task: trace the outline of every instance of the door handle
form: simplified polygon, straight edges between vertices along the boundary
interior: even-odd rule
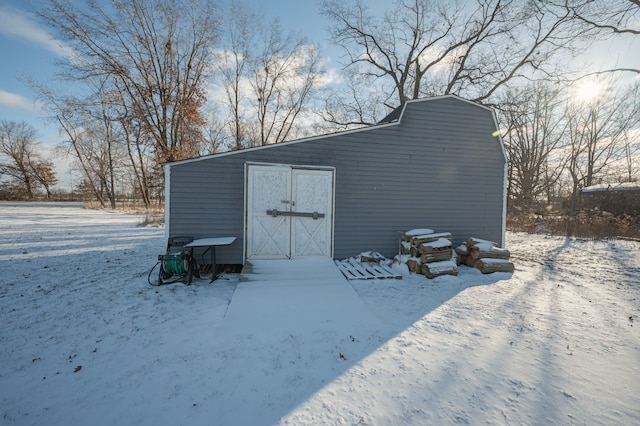
[[[271,216],[275,218],[279,216],[300,217],[309,217],[315,220],[326,217],[324,213],[312,212],[300,212],[282,211],[278,211],[276,208],[271,210],[266,210],[266,214]]]

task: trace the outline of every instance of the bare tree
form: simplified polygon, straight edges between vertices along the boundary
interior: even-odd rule
[[[600,34],[623,34],[640,35],[640,29],[637,28],[640,15],[640,0],[621,0],[619,1],[607,2],[577,1],[561,3],[571,12],[575,18],[596,29],[603,30]]]
[[[38,93],[50,114],[49,118],[60,126],[61,131],[67,136],[66,140],[59,145],[59,150],[65,155],[70,156],[76,160],[86,179],[85,187],[89,188],[103,208],[105,207],[103,195],[95,181],[91,169],[90,159],[86,157],[82,146],[82,142],[88,129],[93,125],[91,116],[89,112],[89,106],[93,104],[93,95],[85,99],[57,91],[31,80],[30,84]]]
[[[250,10],[248,5],[239,1],[232,1],[222,41],[222,48],[218,53],[218,73],[226,98],[221,101],[227,117],[225,125],[228,129],[231,150],[280,142],[288,138],[300,136],[303,131],[298,124],[301,114],[307,111],[308,105],[323,75],[317,47],[300,36],[284,33],[277,18],[266,23],[260,14]]]
[[[114,134],[113,122],[105,124],[98,121],[90,121],[95,127],[87,128],[76,142],[77,147],[89,168],[89,176],[94,183],[95,181],[101,199],[109,200],[111,208],[116,208],[116,192],[115,183],[121,173],[125,172],[124,161],[126,157],[124,152],[122,143],[118,143]]]
[[[559,153],[567,136],[567,122],[562,118],[567,100],[560,88],[556,85],[537,83],[518,89],[506,91],[500,103],[500,117],[502,124],[507,127],[503,138],[509,159],[509,170],[508,193],[510,201],[516,206],[523,208],[534,208],[543,194],[547,196],[546,202],[551,202],[552,187],[559,180],[564,167],[565,159]]]
[[[39,160],[31,164],[32,173],[34,180],[38,182],[45,190],[47,199],[51,199],[52,195],[51,189],[58,183],[54,165],[50,160]]]
[[[227,141],[226,126],[225,122],[219,117],[218,113],[212,112],[209,117],[205,131],[205,137],[204,142],[200,150],[201,155],[208,155],[220,152]],[[236,149],[242,149],[242,144],[240,144],[238,148],[238,145],[234,145]]]
[[[93,0],[86,0],[82,6],[63,0],[51,0],[47,9],[41,13],[42,20],[53,30],[55,35],[73,48],[76,57],[67,59],[62,65],[67,79],[83,82],[88,77],[101,76],[110,77],[122,92],[122,98],[138,121],[142,135],[154,148],[157,161],[168,161],[190,157],[197,154],[197,147],[202,137],[200,129],[203,124],[200,109],[205,100],[203,87],[218,29],[218,16],[213,0],[113,0],[107,4]]]
[[[572,192],[575,196],[580,188],[590,186],[597,183],[601,180],[605,180],[612,164],[616,161],[624,158],[626,153],[624,142],[629,130],[640,125],[640,100],[638,87],[637,83],[630,88],[623,92],[617,92],[610,88],[604,91],[605,95],[580,104],[576,104],[566,118],[569,124],[568,171],[570,175],[572,184]]]
[[[623,169],[624,173],[621,173],[621,180],[630,182],[637,181],[640,177],[640,129],[629,129],[624,132],[622,137],[624,152],[624,167]]]
[[[558,5],[565,8],[571,14],[574,19],[590,30],[590,41],[593,42],[616,38],[628,44],[637,42],[637,38],[640,34],[640,0],[617,0],[605,2],[597,1],[565,1],[559,0]],[[591,77],[615,74],[640,74],[640,68],[631,66],[615,66],[615,67],[602,69],[580,74],[571,80],[578,80]]]
[[[113,80],[102,76],[85,79],[84,88],[89,94],[81,97],[54,90],[32,81],[31,85],[41,96],[43,104],[50,114],[49,118],[58,124],[67,137],[60,147],[61,151],[77,161],[77,168],[85,177],[84,189],[89,190],[103,207],[107,198],[112,208],[116,208],[116,182],[129,181],[124,175],[132,175],[131,184],[137,187],[137,193],[146,207],[150,207],[151,201],[149,193],[148,168],[157,166],[153,145],[146,142],[136,115],[130,112],[131,105],[123,101],[122,92],[112,85]],[[102,155],[95,152],[103,152],[106,156],[108,164],[108,171],[104,171]],[[93,146],[90,150],[86,146],[89,140]],[[104,178],[108,179],[108,183],[102,182]],[[98,148],[97,144],[106,145]]]
[[[391,108],[409,99],[432,95],[454,94],[483,103],[491,103],[497,93],[507,85],[532,79],[547,79],[559,76],[561,72],[554,60],[561,51],[569,54],[577,49],[576,43],[592,30],[575,18],[572,11],[551,2],[523,2],[515,0],[477,0],[473,2],[434,0],[397,0],[392,9],[381,16],[373,15],[363,0],[324,0],[321,12],[331,21],[331,37],[345,52],[345,71],[352,77],[350,81],[356,85],[347,98],[332,92],[332,107],[344,111],[352,110],[346,117],[338,115],[326,117],[330,120],[349,118],[362,124],[371,124],[375,122],[367,112],[372,85],[377,93],[377,102]]]
[[[135,177],[135,185],[146,208],[152,204],[149,189],[148,169],[155,167],[150,160],[149,148],[147,144],[143,143],[140,126],[138,125],[136,120],[131,118],[126,114],[120,118],[120,122],[130,164]]]
[[[218,71],[226,97],[224,103],[229,117],[227,125],[232,141],[232,149],[238,150],[248,146],[248,135],[246,119],[246,110],[249,103],[248,78],[250,64],[253,59],[262,20],[259,15],[252,11],[248,5],[239,0],[231,0],[229,9],[222,38],[223,47],[217,54]],[[220,127],[221,122],[216,126],[215,118],[209,127],[211,132],[217,133],[214,127]]]
[[[53,170],[53,165],[50,161],[42,159],[38,152],[40,144],[36,140],[37,133],[34,127],[23,121],[19,122],[3,120],[0,123],[0,173],[9,177],[20,184],[24,189],[29,199],[33,199],[35,195],[34,191],[40,185],[44,186],[48,197],[50,197],[50,187],[57,183],[57,179]]]
[[[304,39],[291,36],[283,36],[279,20],[274,19],[261,38],[263,45],[253,64],[251,83],[256,101],[255,105],[259,134],[254,136],[259,145],[263,145],[281,142],[287,139],[293,130],[298,116],[305,106],[317,83],[320,75],[319,64],[319,56],[316,46],[310,44]]]

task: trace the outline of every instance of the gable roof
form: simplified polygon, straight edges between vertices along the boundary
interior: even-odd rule
[[[394,122],[399,120],[401,116],[405,106],[406,102],[397,107],[396,108],[384,118],[377,123],[378,124],[382,124]]]
[[[177,165],[206,160],[212,158],[216,158],[259,150],[267,149],[279,146],[294,144],[334,137],[337,135],[342,135],[367,131],[400,124],[406,108],[408,104],[423,102],[431,102],[450,98],[465,102],[480,108],[485,109],[493,114],[495,122],[495,116],[493,110],[485,106],[455,95],[444,95],[440,96],[410,100],[399,106],[375,125],[367,126],[355,129],[334,132],[322,135],[315,136],[261,146],[232,151],[211,154],[203,156],[163,163],[160,165],[165,166]]]

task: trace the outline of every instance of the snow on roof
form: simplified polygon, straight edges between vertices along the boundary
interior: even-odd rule
[[[640,190],[640,183],[634,182],[626,182],[624,183],[602,184],[593,185],[586,187],[581,190],[582,193],[588,193],[610,191],[617,191],[636,190]]]

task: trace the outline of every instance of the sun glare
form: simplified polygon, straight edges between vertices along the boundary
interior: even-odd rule
[[[579,83],[578,84],[575,89],[575,97],[578,102],[590,103],[597,99],[601,95],[603,91],[603,85],[595,79],[591,79],[589,80],[585,80]]]

